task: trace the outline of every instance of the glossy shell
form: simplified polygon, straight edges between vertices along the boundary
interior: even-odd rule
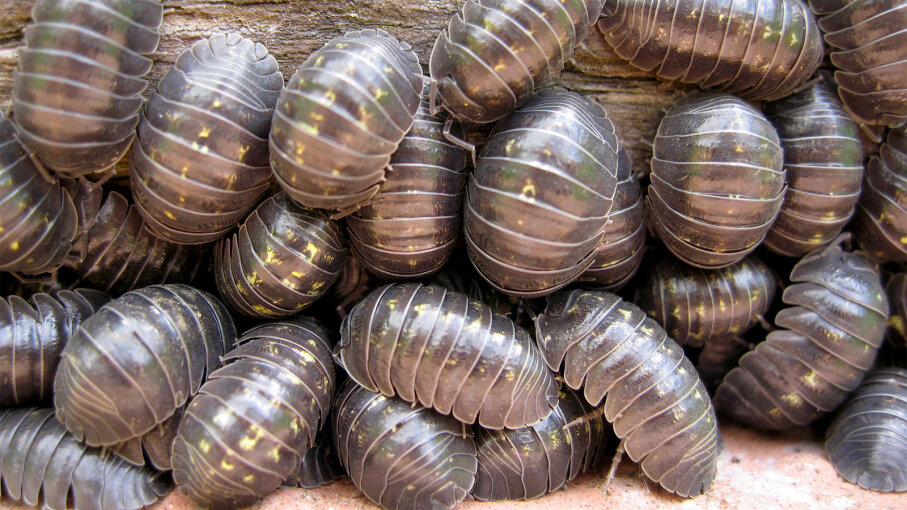
[[[885,142],[881,146],[878,155],[872,155],[867,165],[862,192],[851,227],[862,249],[872,257],[881,262],[907,262],[907,132],[902,128],[889,131]]]

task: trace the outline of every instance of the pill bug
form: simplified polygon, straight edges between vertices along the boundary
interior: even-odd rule
[[[382,30],[369,29],[347,33],[330,41],[306,60],[282,90],[275,111],[269,143],[272,167],[278,183],[296,201],[309,207],[339,210],[354,209],[357,205],[365,203],[377,193],[392,154],[411,127],[420,102],[422,72],[417,57],[408,44],[397,40]]]
[[[824,51],[820,32],[814,17],[802,0],[764,0],[756,3],[713,0],[694,2],[631,0],[605,0],[598,25],[606,41],[618,55],[635,67],[648,71],[656,70],[658,78],[696,84],[704,88],[718,87],[723,91],[755,100],[774,100],[789,95],[810,78],[821,62]]]
[[[296,470],[283,482],[283,486],[315,489],[331,483],[345,476],[343,468],[339,463],[333,441],[333,435],[330,426],[324,426],[315,439],[315,445],[305,451]]]
[[[754,346],[737,335],[730,335],[721,337],[709,338],[704,344],[696,359],[695,366],[700,377],[707,389],[712,393],[731,369],[737,366],[740,357]]]
[[[891,345],[899,349],[907,348],[907,273],[896,273],[891,277],[886,285],[886,292],[890,305],[890,316],[887,323],[887,329],[886,338]]]
[[[53,409],[20,408],[0,410],[0,474],[5,495],[30,506],[42,505],[49,510],[90,510],[113,509],[133,510],[152,505],[169,492],[171,487],[169,478],[146,468],[139,468],[114,455],[105,454],[101,449],[88,447],[77,441],[55,417]]]
[[[25,47],[19,51],[20,70],[13,78],[13,111],[23,142],[36,153],[44,164],[56,171],[69,176],[93,174],[107,170],[122,157],[132,143],[139,118],[138,113],[144,99],[141,94],[147,85],[145,76],[152,66],[152,60],[144,55],[156,51],[164,7],[156,0],[37,0],[32,11],[33,24],[25,32]]]
[[[243,314],[260,317],[274,317],[294,315],[326,293],[345,264],[348,254],[343,233],[339,226],[323,212],[303,207],[296,203],[284,192],[279,192],[259,205],[232,236],[219,241],[215,248],[215,274],[218,289],[229,305]]]
[[[335,446],[340,462],[355,485],[368,499],[386,509],[449,509],[465,498],[474,485],[477,466],[476,447],[469,427],[451,417],[438,414],[431,409],[369,391],[349,380],[341,388],[335,400],[332,422]]]
[[[890,130],[877,155],[872,155],[867,164],[863,184],[863,190],[855,212],[852,227],[857,240],[865,253],[881,262],[907,262],[907,134],[901,128]]]
[[[450,256],[460,231],[460,219],[466,175],[465,171],[467,151],[445,139],[445,121],[443,117],[429,114],[428,95],[424,93],[412,127],[392,156],[386,179],[377,195],[366,205],[354,214],[346,218],[352,252],[371,272],[385,279],[403,280],[423,278],[439,270]],[[453,128],[455,136],[464,137],[458,123],[447,128]]]
[[[780,329],[773,331],[751,351],[745,354],[717,389],[714,401],[718,411],[740,422],[767,429],[781,429],[807,424],[839,406],[872,366],[884,335],[889,306],[878,272],[868,261],[858,254],[844,252],[840,245],[846,238],[846,233],[828,246],[810,253],[794,266],[789,280],[794,283],[785,288],[782,298],[787,307],[778,312],[774,322]]]
[[[759,245],[774,221],[785,196],[785,172],[782,165],[783,155],[777,132],[759,110],[733,95],[693,92],[682,97],[668,111],[659,126],[654,143],[654,155],[651,161],[651,182],[645,202],[650,223],[671,252],[688,264],[706,268],[724,267],[742,259]]]
[[[482,501],[495,500],[531,500],[565,487],[567,483],[583,472],[587,471],[601,460],[610,427],[605,426],[604,418],[585,402],[581,396],[566,388],[561,388],[557,408],[544,420],[530,427],[512,430],[490,430],[474,426],[474,431],[478,457],[478,468],[475,487],[472,494],[475,499]]]
[[[346,257],[346,262],[340,271],[334,285],[330,289],[330,295],[341,317],[346,315],[347,311],[380,284],[356,257]]]
[[[757,323],[758,317],[767,313],[773,301],[778,280],[769,267],[753,254],[739,262],[718,270],[705,270],[687,265],[672,257],[665,257],[656,262],[637,288],[634,300],[648,314],[664,327],[670,337],[685,346],[700,347],[710,339],[744,333]]]
[[[667,490],[683,497],[694,497],[707,490],[715,476],[718,452],[718,431],[715,413],[708,395],[691,362],[684,356],[682,348],[666,335],[665,330],[639,308],[607,291],[561,291],[550,296],[544,313],[539,315],[536,322],[536,339],[549,368],[562,371],[566,385],[577,390],[582,387],[586,401],[598,407],[604,399],[604,415],[632,460],[639,463],[644,473]]]
[[[207,374],[216,367],[228,344],[236,338],[233,322],[223,305],[212,295],[185,285],[170,284],[151,286],[129,292],[108,303],[82,323],[62,352],[54,384],[54,404],[58,418],[76,437],[91,446],[113,446],[147,433],[169,417],[197,392]]]
[[[493,313],[489,307],[464,295],[437,286],[409,283],[386,285],[372,292],[352,309],[341,325],[341,338],[334,350],[334,358],[356,382],[368,389],[433,408],[444,415],[451,414],[459,420],[470,424],[476,422],[487,428],[517,428],[534,424],[547,416],[556,405],[557,395],[554,382],[527,332],[505,317]]]
[[[70,194],[57,183],[49,182],[42,174],[39,164],[29,154],[18,138],[15,125],[0,112],[0,270],[28,274],[38,274],[53,271],[62,265],[78,230],[78,220],[75,207]]]
[[[464,232],[470,259],[480,274],[499,291],[516,296],[536,297],[548,294],[578,278],[594,261],[616,190],[619,143],[614,126],[600,106],[578,94],[561,88],[542,89],[527,103],[496,125],[483,149],[468,184],[464,221]]]
[[[268,323],[252,328],[238,340],[235,348],[224,356],[223,365],[211,374],[186,409],[172,447],[173,475],[178,488],[204,507],[235,507],[246,506],[275,490],[299,467],[301,458],[307,449],[315,444],[316,434],[330,416],[334,387],[334,370],[327,331],[315,319],[299,316],[285,321]]]
[[[851,218],[860,193],[863,174],[863,152],[859,128],[841,107],[840,103],[828,86],[821,81],[806,90],[764,107],[769,119],[776,128],[784,151],[784,163],[788,187],[780,212],[764,241],[765,246],[777,254],[793,257],[799,257],[834,240]]]
[[[214,35],[198,41],[179,56],[173,68],[164,76],[143,112],[138,128],[137,143],[131,157],[130,178],[136,204],[154,232],[165,239],[186,244],[200,244],[218,239],[234,228],[251,210],[268,189],[271,174],[267,139],[274,107],[283,84],[283,79],[276,60],[263,45],[235,33]]]

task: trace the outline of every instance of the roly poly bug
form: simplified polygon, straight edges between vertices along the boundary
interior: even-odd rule
[[[753,347],[753,346],[738,336],[730,335],[722,337],[709,338],[704,344],[696,359],[695,367],[706,388],[712,393],[731,369],[737,366],[740,357]]]
[[[177,411],[199,388],[207,375],[216,367],[228,344],[236,338],[234,325],[225,307],[212,295],[181,284],[153,285],[129,292],[108,303],[82,323],[62,352],[54,384],[54,404],[58,419],[79,439],[92,446],[114,446],[149,432]]]
[[[566,0],[555,2],[549,0],[501,1],[468,0],[461,12],[451,18],[448,28],[439,34],[430,57],[430,73],[443,106],[457,118],[473,122],[486,123],[500,119],[528,100],[536,89],[547,84],[572,56],[574,48],[585,36],[589,28],[600,16],[602,0]]]
[[[774,100],[791,94],[813,74],[823,58],[823,46],[820,32],[814,17],[802,0],[764,0],[760,2],[717,0],[690,2],[662,0],[605,0],[599,27],[606,41],[616,53],[637,68],[649,71],[656,69],[658,78],[698,84],[702,88],[720,87],[721,91],[756,100]]]
[[[147,82],[144,77],[151,68],[152,60],[142,55],[156,51],[164,8],[158,0],[37,0],[32,11],[33,24],[25,33],[25,47],[19,53],[20,71],[14,76],[13,111],[24,143],[35,152],[45,165],[68,176],[95,174],[111,167],[123,156],[132,143]]]
[[[386,285],[372,292],[352,309],[341,325],[341,338],[334,350],[335,359],[357,383],[370,390],[424,405],[469,424],[476,422],[487,428],[517,428],[531,425],[546,417],[558,403],[554,381],[527,332],[505,317],[493,313],[488,306],[437,286],[408,283]]]
[[[302,456],[299,464],[287,480],[283,481],[283,486],[313,489],[327,485],[345,476],[345,472],[339,462],[333,442],[333,435],[330,425],[325,425],[316,437],[315,445],[308,448]]]
[[[546,88],[509,116],[498,123],[484,146],[468,184],[464,221],[464,232],[470,259],[480,274],[499,291],[520,297],[536,297],[548,294],[578,278],[595,259],[597,245],[603,234],[618,182],[617,174],[620,144],[613,124],[599,105],[574,92],[559,88]]]
[[[651,182],[645,202],[650,222],[671,252],[688,264],[711,269],[730,265],[742,259],[758,246],[775,220],[785,195],[785,172],[782,165],[783,155],[777,132],[759,110],[733,95],[693,92],[680,98],[668,111],[659,126],[654,143],[654,155],[651,161]]]
[[[349,379],[340,390],[335,400],[332,422],[335,446],[340,462],[357,488],[368,498],[385,509],[449,509],[465,498],[474,485],[477,467],[476,446],[469,427],[449,416],[443,416],[428,408],[369,391]]]
[[[828,246],[810,253],[794,266],[790,278],[793,284],[785,288],[782,298],[790,306],[779,311],[774,322],[780,329],[770,332],[766,339],[741,358],[738,366],[727,375],[715,393],[714,402],[719,412],[740,422],[767,429],[781,429],[807,424],[839,406],[872,366],[884,336],[889,307],[877,270],[860,255],[843,251],[839,245],[848,237],[846,233]]]
[[[863,152],[859,128],[840,106],[840,102],[829,87],[821,81],[806,90],[764,107],[769,119],[777,130],[784,153],[784,163],[788,187],[780,212],[764,241],[764,245],[775,253],[792,257],[799,257],[834,240],[852,216],[860,193],[863,174]]]
[[[18,296],[13,295],[6,299],[0,298],[0,407],[16,407],[39,404],[50,399],[54,377],[61,352],[71,336],[82,321],[91,315],[110,299],[105,293],[89,289],[76,289],[75,291],[61,290],[54,296],[42,293],[35,294],[27,301]]]
[[[143,112],[138,128],[137,142],[132,154],[130,175],[135,202],[154,233],[166,239],[183,244],[200,244],[220,239],[246,216],[268,189],[271,174],[267,139],[274,107],[284,81],[276,60],[263,45],[235,33],[221,33],[198,41],[181,54],[169,72],[164,76]]]
[[[285,321],[262,324],[248,331],[238,340],[235,348],[223,357],[223,366],[213,372],[187,407],[172,446],[173,476],[178,488],[204,507],[235,507],[246,506],[275,490],[299,467],[301,458],[309,447],[314,446],[317,433],[330,416],[334,387],[334,371],[328,333],[315,319],[299,316]]]
[[[907,348],[907,273],[895,273],[888,281],[886,285],[886,292],[890,305],[890,315],[887,322],[887,330],[886,337],[889,343],[893,346],[900,349]]]
[[[0,476],[5,494],[13,499],[32,506],[42,505],[49,510],[104,510],[111,509],[134,510],[154,504],[171,490],[169,478],[146,468],[139,468],[114,455],[106,454],[100,449],[87,447],[75,439],[55,418],[53,409],[19,408],[0,411]]]
[[[309,207],[339,210],[350,210],[370,200],[378,191],[392,154],[411,127],[420,102],[422,72],[417,57],[408,44],[399,41],[382,30],[369,29],[347,33],[330,41],[306,60],[282,90],[275,111],[269,142],[272,167],[278,183],[295,201]]]
[[[715,413],[708,395],[691,362],[684,356],[682,348],[652,319],[647,317],[641,309],[609,292],[576,290],[559,292],[550,296],[544,313],[539,315],[536,322],[536,339],[549,367],[554,370],[563,369],[564,381],[572,389],[582,388],[586,400],[595,407],[604,400],[604,417],[611,423],[627,454],[639,464],[646,475],[667,490],[685,497],[694,497],[707,490],[715,476],[718,452],[718,431]]]
[[[885,143],[881,145],[878,155],[872,155],[867,164],[863,184],[863,191],[857,206],[852,225],[853,232],[863,251],[873,258],[881,262],[907,262],[907,132],[902,128],[889,130]]]

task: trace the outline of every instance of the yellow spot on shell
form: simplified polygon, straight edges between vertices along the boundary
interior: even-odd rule
[[[19,249],[19,243],[18,241],[14,241],[10,246],[11,250],[15,251]]]
[[[212,131],[211,127],[207,126],[203,127],[198,136],[201,138],[208,138],[210,135]]]

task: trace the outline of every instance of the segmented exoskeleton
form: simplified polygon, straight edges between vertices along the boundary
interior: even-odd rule
[[[131,465],[122,458],[85,445],[75,439],[55,418],[53,409],[19,408],[0,411],[0,476],[5,494],[13,499],[32,506],[42,504],[44,508],[52,510],[103,510],[112,509],[133,510],[151,505],[169,492],[171,485],[169,478],[148,468],[142,468]]]
[[[718,388],[715,395],[715,405],[720,412],[741,422],[767,429],[780,429],[807,424],[839,406],[872,366],[884,336],[889,305],[876,268],[860,255],[842,251],[840,245],[846,234],[828,246],[810,253],[794,266],[789,280],[794,283],[784,289],[782,300],[790,306],[779,311],[774,322],[780,329],[773,331],[751,351],[744,355]]]
[[[224,365],[213,372],[187,407],[172,446],[174,480],[181,490],[203,507],[235,507],[246,506],[272,492],[299,467],[301,458],[308,448],[315,445],[316,434],[330,416],[334,387],[334,371],[328,333],[315,319],[300,316],[292,319],[260,325],[248,331],[238,340],[235,348],[223,357]]]
[[[527,332],[505,317],[496,314],[486,305],[440,287],[413,283],[388,285],[374,291],[354,307],[341,325],[341,339],[334,351],[334,357],[354,380],[367,389],[431,407],[443,414],[449,414],[466,423],[477,423],[488,428],[518,428],[534,424],[547,416],[556,405],[557,395],[554,381]]]
[[[783,155],[777,132],[760,111],[737,97],[725,94],[708,94],[693,92],[682,97],[666,114],[659,126],[654,143],[654,155],[651,161],[651,181],[646,198],[647,213],[658,235],[671,251],[686,263],[705,268],[725,267],[739,261],[758,246],[775,220],[785,195],[785,172],[782,165]]]
[[[116,445],[145,434],[166,420],[196,393],[207,375],[216,367],[228,344],[236,338],[234,325],[225,307],[213,296],[185,285],[171,284],[152,286],[130,292],[108,303],[82,323],[62,352],[54,385],[54,403],[58,418],[76,437],[92,446]]]
[[[308,448],[302,456],[299,464],[292,474],[283,482],[283,486],[313,489],[327,485],[345,476],[345,472],[339,462],[333,442],[333,434],[330,426],[325,425],[316,437],[315,445]]]
[[[332,425],[336,450],[341,463],[355,485],[367,498],[386,509],[449,509],[465,498],[474,485],[477,466],[476,447],[469,427],[449,416],[443,416],[428,408],[370,391],[349,380],[341,388],[335,401]]]
[[[339,210],[350,209],[365,203],[377,193],[392,154],[411,127],[420,102],[422,74],[418,59],[408,44],[399,41],[382,30],[351,31],[330,41],[306,60],[282,90],[275,111],[270,138],[271,163],[278,183],[297,202],[310,207]]]
[[[124,155],[133,140],[147,82],[144,77],[151,68],[153,60],[143,55],[155,52],[164,9],[158,0],[37,0],[32,11],[33,24],[25,32],[25,47],[19,53],[20,71],[15,75],[13,87],[13,111],[23,142],[36,153],[44,164],[56,171],[71,176],[91,174],[106,170]]]
[[[583,394],[590,404],[597,407],[604,399],[604,417],[611,423],[627,454],[640,465],[646,475],[669,491],[685,497],[693,497],[707,490],[715,476],[718,452],[718,428],[714,410],[702,382],[680,346],[666,335],[665,331],[639,308],[609,292],[576,290],[558,292],[550,297],[544,313],[538,316],[536,323],[536,339],[550,369],[563,371],[565,383],[574,390],[583,387]]]
[[[823,56],[822,38],[814,16],[802,0],[762,0],[757,2],[725,0],[605,0],[599,27],[607,42],[617,54],[634,66],[647,71],[655,70],[659,78],[697,84],[704,88],[719,87],[723,91],[756,100],[774,100],[791,94],[812,75],[819,65]]]
[[[585,36],[589,28],[599,17],[603,0],[520,0],[468,0],[460,13],[452,17],[447,30],[442,31],[435,43],[430,60],[430,73],[442,105],[458,119],[482,123],[497,121],[528,100],[536,89],[549,83],[552,77],[562,70],[565,62],[571,58],[575,47]]]
[[[864,252],[881,262],[907,262],[907,134],[903,128],[889,130],[885,143],[881,145],[878,155],[872,155],[867,165],[863,183],[863,191],[857,206],[852,227],[857,240]]]
[[[200,244],[218,239],[234,228],[248,213],[267,190],[271,175],[267,137],[270,129],[274,106],[284,82],[276,60],[263,45],[235,33],[214,35],[196,42],[178,58],[173,68],[164,76],[143,112],[131,161],[131,184],[137,206],[154,232],[165,239],[186,244]]]
[[[481,275],[500,291],[516,296],[535,297],[548,294],[576,279],[594,260],[616,189],[620,145],[614,126],[600,106],[576,93],[559,88],[542,89],[526,104],[496,125],[482,151],[468,185],[464,221],[464,232],[471,261]]]
[[[860,193],[863,174],[863,152],[859,128],[841,107],[838,99],[825,83],[819,82],[810,88],[783,100],[765,105],[765,110],[778,133],[784,153],[784,163],[788,187],[778,218],[772,226],[764,242],[767,248],[782,255],[798,257],[829,243],[838,236],[853,214]]]

